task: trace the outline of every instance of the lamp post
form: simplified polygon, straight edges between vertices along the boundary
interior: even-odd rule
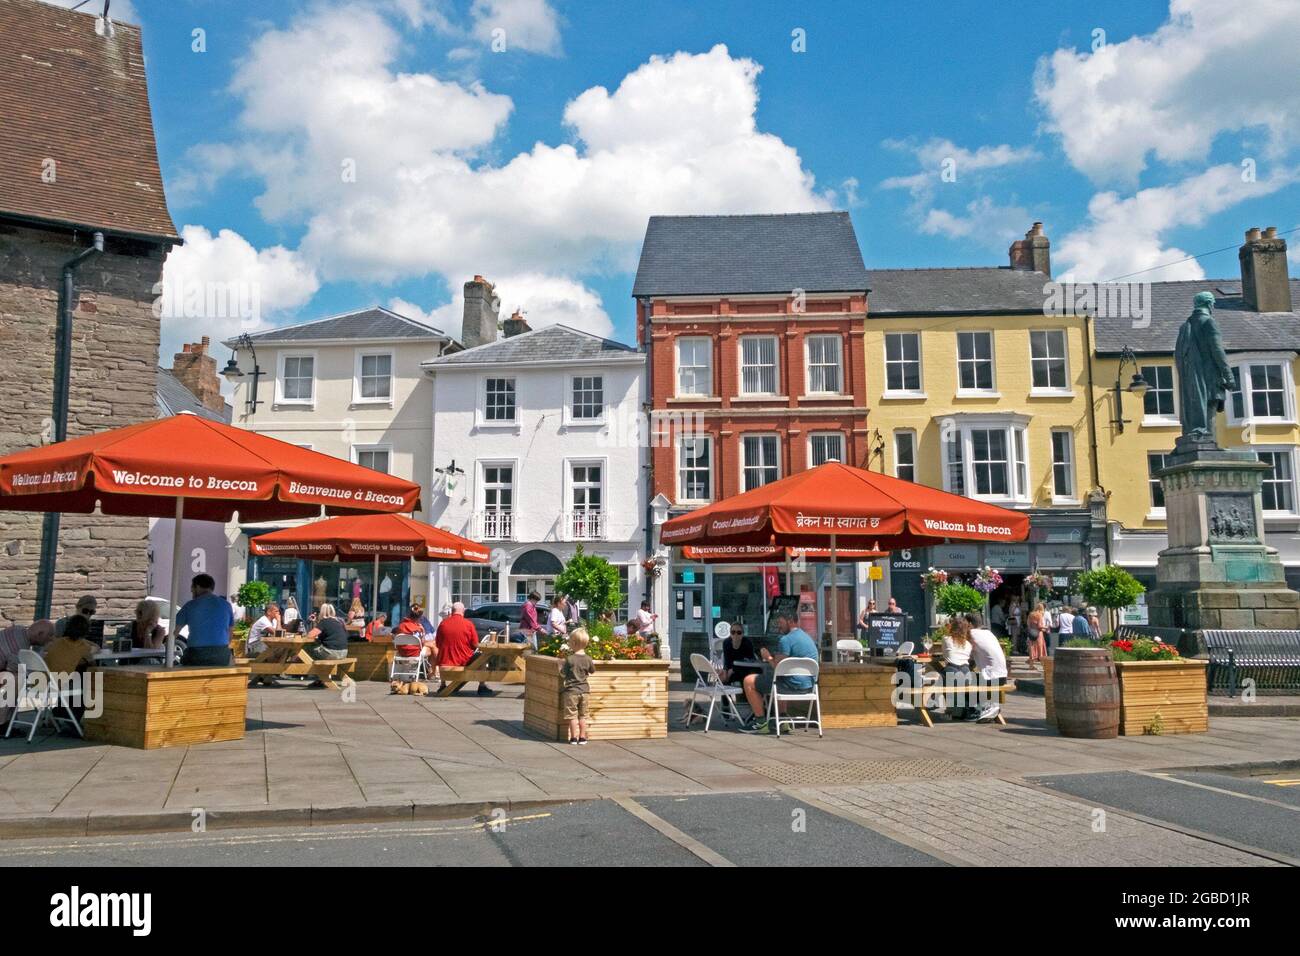
[[[1122,350],[1116,375],[1116,380],[1112,390],[1114,397],[1114,418],[1110,421],[1118,433],[1123,433],[1125,424],[1132,422],[1123,418],[1122,397],[1125,391],[1133,393],[1140,397],[1144,395],[1149,386],[1142,377],[1135,354],[1129,346],[1125,346]],[[1126,387],[1123,382],[1123,375],[1126,364],[1133,367],[1133,377]]]
[[[241,333],[236,342],[236,346],[226,366],[222,371],[222,376],[233,383],[245,374],[239,366],[237,356],[239,348],[247,348],[253,358],[253,367],[249,392],[245,404],[245,413],[248,417],[255,413],[257,406],[263,403],[258,398],[258,384],[260,379],[265,373],[260,369],[252,339],[247,333]]]

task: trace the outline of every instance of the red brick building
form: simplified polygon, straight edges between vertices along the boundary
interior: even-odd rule
[[[866,468],[873,452],[867,417],[864,348],[868,279],[852,224],[846,212],[776,215],[653,217],[649,222],[634,288],[639,343],[647,352],[647,393],[652,432],[647,485],[649,528],[662,516],[664,499],[669,513],[680,513],[834,459]],[[716,620],[743,621],[751,634],[763,629],[772,570],[749,565],[691,566],[675,554],[661,571],[654,599],[675,657],[703,648]],[[817,593],[818,613],[823,612],[829,584],[826,568],[810,569],[795,580],[796,593]],[[847,564],[840,569],[841,615],[850,615],[856,599],[857,568]],[[664,554],[652,532],[646,551]]]

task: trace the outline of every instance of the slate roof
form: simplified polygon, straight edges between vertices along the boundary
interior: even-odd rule
[[[1155,283],[1151,285],[1151,317],[1149,326],[1137,329],[1130,318],[1096,318],[1096,349],[1099,354],[1118,353],[1127,345],[1138,353],[1172,353],[1179,327],[1192,311],[1192,299],[1198,291],[1211,291],[1216,299],[1214,314],[1220,327],[1225,351],[1255,351],[1300,350],[1300,310],[1284,313],[1258,313],[1247,309],[1241,295],[1241,279],[1205,279],[1199,280]],[[1300,279],[1290,281],[1293,306],[1300,307]]]
[[[432,359],[422,363],[425,368],[548,362],[578,362],[626,359],[642,355],[635,348],[561,325],[553,325]]]
[[[632,296],[788,293],[795,288],[811,292],[864,291],[868,286],[868,278],[852,223],[847,212],[758,215],[700,216],[652,216],[648,222]]]
[[[436,328],[383,308],[373,307],[294,325],[281,327],[249,334],[254,343],[305,342],[345,339],[367,340],[382,339],[412,339],[451,340],[447,334]],[[230,340],[223,343],[233,348],[236,341]]]
[[[975,267],[967,268],[872,269],[870,273],[870,292],[868,300],[868,316],[959,314],[980,315],[1042,312],[1044,298],[1043,287],[1051,279],[1045,273],[1027,270],[1014,270],[1009,267]]]
[[[97,17],[30,0],[0,0],[0,158],[0,214],[147,238],[177,239],[177,230],[169,214],[157,157],[139,26],[114,22],[112,37],[97,34]],[[42,178],[46,160],[54,160],[52,183]]]
[[[156,399],[160,415],[166,417],[184,412],[190,412],[204,418],[226,424],[231,424],[233,410],[229,403],[225,404],[223,412],[218,413],[204,406],[193,393],[178,380],[169,369],[158,367]]]

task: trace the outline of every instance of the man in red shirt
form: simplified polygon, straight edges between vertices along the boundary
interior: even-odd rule
[[[438,625],[435,640],[437,648],[437,662],[439,667],[464,667],[479,657],[478,645],[480,641],[475,626],[464,617],[465,607],[461,601],[452,605],[452,613]],[[485,682],[479,682],[477,694],[487,696],[493,694]]]

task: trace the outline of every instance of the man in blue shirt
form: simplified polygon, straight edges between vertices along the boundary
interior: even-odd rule
[[[205,573],[194,576],[191,585],[192,599],[184,604],[177,615],[177,629],[188,626],[187,646],[181,661],[182,666],[229,666],[232,662],[230,643],[233,635],[234,613],[230,603],[214,593],[215,581],[212,576]]]
[[[775,618],[777,629],[780,635],[777,652],[773,654],[763,647],[759,656],[770,666],[757,679],[757,688],[762,695],[770,694],[772,688],[774,668],[781,661],[787,658],[809,658],[815,661],[820,660],[820,652],[814,640],[796,624],[794,616],[788,612],[778,612]],[[777,686],[784,693],[802,693],[813,689],[813,678],[806,676],[781,677]],[[755,714],[750,725],[742,729],[755,734],[770,734],[772,730],[764,709],[763,714]]]

